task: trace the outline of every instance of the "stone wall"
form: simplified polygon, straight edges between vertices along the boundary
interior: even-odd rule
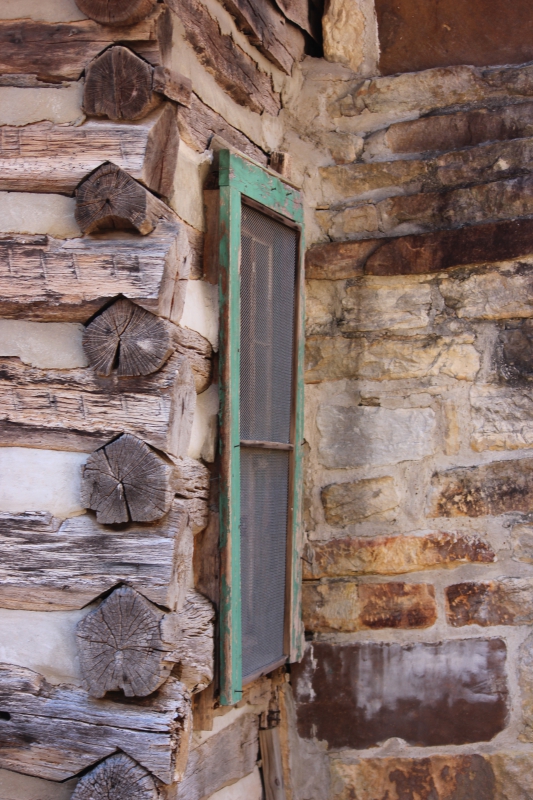
[[[291,669],[299,747],[313,750],[310,787],[292,787],[294,800],[460,800],[527,800],[533,791],[533,685],[530,674],[533,657],[533,593],[531,327],[533,312],[529,115],[533,96],[532,67],[477,68],[463,66],[364,80],[339,65],[310,67],[306,93],[317,92],[314,140],[332,143],[330,164],[319,168],[321,197],[317,205],[318,242],[307,254],[306,437],[306,533],[303,598],[307,647],[303,662]]]

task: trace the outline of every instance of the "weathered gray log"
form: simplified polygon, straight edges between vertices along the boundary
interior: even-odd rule
[[[118,376],[125,377],[148,375],[159,370],[174,352],[173,339],[173,325],[123,298],[122,297],[102,312],[86,327],[83,338],[83,347],[90,364],[98,375],[109,376],[115,371]]]
[[[124,46],[116,46],[108,49],[94,60],[86,70],[83,107],[86,114],[90,116],[103,116],[116,121],[141,119],[161,103],[164,97],[185,105],[190,105],[191,83],[189,79],[162,66],[154,67]]]
[[[0,359],[0,446],[13,444],[50,447],[85,452],[91,452],[123,433],[131,433],[157,449],[175,456],[185,455],[189,444],[196,401],[196,394],[190,366],[186,357],[174,354],[161,370],[151,376],[98,378],[91,369],[55,370],[42,370],[21,364],[17,359]]]
[[[191,255],[186,225],[162,220],[149,237],[126,236],[117,239],[105,234],[63,241],[45,237],[0,237],[0,313],[2,317],[26,318],[41,321],[85,321],[118,295],[123,295],[154,314],[179,322],[184,305]]]
[[[195,591],[189,591],[184,606],[180,612],[165,615],[161,622],[162,637],[170,649],[166,656],[167,660],[179,663],[179,678],[191,693],[199,692],[206,688],[213,680],[214,668],[214,608],[207,598]]]
[[[176,494],[183,498],[190,499],[199,498],[209,500],[211,474],[207,468],[201,462],[186,456],[181,458],[171,458],[174,465],[173,476],[173,487]]]
[[[111,161],[148,188],[162,196],[169,196],[173,187],[179,143],[175,105],[166,103],[142,120],[128,124],[99,120],[90,120],[79,126],[54,125],[48,121],[15,128],[7,126],[3,128],[0,140],[0,190],[59,193],[72,194],[82,180],[104,162]]]
[[[61,522],[47,514],[31,513],[20,515],[0,514],[0,607],[47,611],[80,609],[119,584],[127,584],[158,605],[173,610],[183,605],[189,584],[193,544],[192,533],[187,526],[188,516],[184,503],[175,500],[169,513],[161,522],[149,525],[132,523],[117,530],[97,523],[94,515],[88,514]]]
[[[170,509],[174,494],[171,485],[172,467],[159,455],[138,438],[129,434],[125,434],[90,456],[83,470],[81,489],[81,499],[84,506],[96,512],[97,521],[101,524],[116,524],[128,522],[152,522],[161,519]]]
[[[152,10],[158,0],[76,0],[76,4],[80,10],[90,18],[102,24],[112,26],[128,26],[136,23],[145,18]]]
[[[146,697],[164,684],[177,662],[181,682],[192,692],[205,688],[213,678],[214,611],[210,602],[196,591],[189,592],[181,612],[166,614],[130,587],[120,587],[78,624],[77,635],[80,664],[85,687],[91,696],[101,698],[108,692],[122,690],[127,697]]]
[[[206,390],[211,385],[213,366],[213,348],[209,341],[198,333],[189,329],[178,326],[173,327],[173,341],[177,352],[185,356],[189,359],[193,373],[197,395]]]
[[[221,33],[218,22],[213,19],[204,5],[198,0],[168,0],[168,4],[182,22],[185,30],[185,37],[194,49],[197,57],[206,69],[233,100],[259,114],[266,113],[277,116],[281,108],[280,97],[273,89],[270,76],[260,70],[257,64],[237,46],[231,36]]]
[[[30,670],[3,663],[0,667],[0,710],[10,718],[3,718],[0,725],[0,767],[59,782],[68,779],[118,751],[122,751],[166,784],[173,782],[178,762],[187,751],[190,722],[190,701],[187,689],[172,677],[148,700],[121,703],[90,698],[84,690],[66,686],[52,686],[40,675]]]
[[[253,0],[223,0],[224,4],[235,17],[239,28],[247,35],[252,43],[273,63],[290,76],[295,61],[300,61],[304,54],[305,40],[303,34],[299,29],[287,23],[284,17],[268,0],[258,3]]]
[[[75,218],[84,234],[107,229],[134,230],[144,235],[150,234],[161,220],[176,221],[176,217],[166,205],[124,171],[112,163],[105,163],[84,179],[76,189],[76,201]]]
[[[126,755],[120,753],[107,759],[81,778],[72,796],[72,800],[159,800],[160,795],[153,779],[146,770]]]
[[[183,500],[189,516],[189,525],[193,534],[195,535],[202,532],[207,527],[209,520],[209,508],[208,501],[202,498],[194,498]]]
[[[264,780],[266,800],[286,800],[286,795],[283,777],[283,768],[281,746],[278,728],[259,730],[259,737],[262,766]]]
[[[157,689],[169,676],[172,666],[166,658],[166,650],[161,637],[160,622],[165,614],[130,587],[119,587],[98,607],[77,624],[77,634],[79,657],[84,686],[92,697],[101,698],[108,692],[122,690],[127,697],[145,697]]]
[[[78,80],[91,60],[116,41],[126,43],[155,66],[163,63],[164,49],[171,36],[171,16],[164,5],[158,5],[150,16],[133,26],[115,27],[101,25],[91,20],[83,20],[71,23],[46,23],[27,19],[0,21],[0,75],[36,75],[42,80]]]

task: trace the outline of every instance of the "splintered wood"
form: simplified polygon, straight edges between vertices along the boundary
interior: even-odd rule
[[[159,370],[173,353],[172,329],[170,324],[127,300],[121,299],[97,316],[86,328],[83,337],[83,347],[90,364],[98,375],[109,376],[114,370],[119,377],[148,375]]]
[[[162,220],[150,236],[125,235],[119,239],[108,238],[105,234],[63,241],[45,237],[0,237],[0,313],[3,317],[32,319],[39,321],[86,321],[117,295],[124,295],[153,313],[179,322],[183,308],[190,265],[190,249],[185,227],[177,222]]]
[[[173,782],[180,743],[186,754],[188,743],[184,730],[189,726],[190,702],[188,693],[181,683],[171,678],[148,700],[117,702],[93,699],[83,690],[66,686],[52,686],[34,671],[7,664],[0,664],[0,711],[9,718],[3,718],[0,727],[0,767],[51,780],[64,781],[120,750],[166,784]]]
[[[36,445],[85,452],[94,450],[124,432],[130,433],[162,451],[178,457],[186,454],[189,444],[196,401],[196,394],[190,366],[186,358],[175,353],[160,371],[151,376],[99,378],[89,369],[57,370],[41,370],[23,365],[17,359],[0,359],[0,445]]]
[[[86,775],[78,782],[71,800],[159,800],[160,796],[154,781],[147,771],[131,759],[123,754],[117,754],[107,759]]]
[[[128,522],[151,522],[159,520],[169,511],[173,498],[171,483],[172,467],[160,456],[143,442],[130,434],[125,434],[90,456],[83,470],[81,496],[84,506],[96,511],[97,521],[102,524],[116,524]]]
[[[119,584],[125,583],[138,591],[151,601],[170,610],[183,606],[187,592],[192,556],[192,534],[187,525],[187,510],[180,501],[174,501],[171,512],[156,524],[131,523],[117,528],[99,525],[93,515],[88,514],[61,522],[47,514],[29,513],[18,515],[0,514],[0,606],[10,608],[46,611],[80,609]]]
[[[107,161],[114,163],[150,189],[165,197],[171,193],[177,161],[179,142],[175,105],[166,103],[143,120],[125,124],[104,120],[90,120],[79,126],[63,126],[45,122],[15,128],[6,126],[0,128],[0,190],[60,193],[73,193],[80,182],[91,172]]]

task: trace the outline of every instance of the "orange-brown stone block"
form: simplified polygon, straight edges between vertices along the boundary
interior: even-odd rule
[[[460,627],[473,624],[482,626],[501,625],[530,625],[533,621],[533,584],[530,580],[509,578],[497,581],[481,582],[483,583],[467,582],[453,585],[446,588],[447,615],[449,623],[455,627]]]
[[[465,563],[490,563],[495,561],[496,557],[491,547],[478,536],[470,536],[457,533],[436,532],[423,535],[405,535],[364,538],[349,537],[331,540],[325,543],[308,548],[304,563],[304,579],[318,579],[324,577],[336,577],[371,574],[383,575],[388,574],[394,575],[438,567],[452,568]]]

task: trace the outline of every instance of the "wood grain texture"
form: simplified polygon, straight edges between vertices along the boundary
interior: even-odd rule
[[[173,325],[122,297],[95,317],[85,330],[83,337],[83,349],[91,366],[99,376],[108,376],[115,372],[120,377],[146,376],[159,370],[173,353]]]
[[[76,0],[76,4],[80,10],[90,18],[102,24],[112,26],[129,26],[138,22],[146,17],[153,9],[158,0]]]
[[[88,66],[85,77],[83,106],[85,113],[91,116],[104,116],[115,121],[139,119],[147,115],[163,99],[152,91],[152,77],[153,69],[150,65],[127,48],[122,46],[116,46],[106,50]]]
[[[202,595],[195,591],[190,591],[181,612],[165,615],[161,622],[162,637],[169,648],[166,658],[179,664],[179,679],[191,693],[200,692],[212,682],[214,673],[214,621],[215,613],[212,604]]]
[[[91,20],[82,20],[77,22],[53,24],[25,19],[0,21],[0,75],[34,75],[43,80],[78,80],[91,60],[116,41],[127,43],[155,66],[163,63],[171,33],[171,20],[167,9],[160,4],[151,15],[135,26],[113,27],[101,25]]]
[[[301,31],[286,21],[285,17],[279,11],[269,0],[263,0],[259,3],[248,0],[222,0],[225,6],[235,18],[238,26],[248,37],[251,43],[257,47],[266,57],[286,74],[290,75],[295,61],[300,61],[304,54],[305,40]]]
[[[259,739],[265,790],[265,800],[286,800],[286,793],[284,788],[282,755],[281,746],[278,728],[259,730]]]
[[[127,584],[155,603],[171,610],[182,607],[187,592],[192,556],[192,534],[187,526],[188,517],[185,505],[176,499],[167,517],[152,525],[133,523],[117,528],[99,525],[93,515],[88,514],[61,522],[45,513],[31,512],[20,515],[0,514],[0,607],[43,611],[80,609],[119,584]]]
[[[151,376],[131,378],[118,378],[115,374],[108,378],[100,378],[89,369],[57,370],[42,370],[21,364],[17,359],[0,359],[0,446],[10,444],[57,448],[85,452],[96,449],[122,433],[131,433],[157,449],[175,456],[185,455],[188,448],[196,400],[196,394],[190,366],[185,357],[175,354],[160,371]]]
[[[210,490],[211,473],[201,462],[187,456],[172,459],[174,466],[172,479],[174,491],[181,497],[187,499],[199,498],[207,500],[209,498]]]
[[[187,748],[188,742],[184,732],[190,721],[190,699],[185,687],[174,679],[169,679],[159,691],[148,699],[125,703],[120,695],[110,700],[91,699],[85,691],[67,686],[52,686],[37,672],[3,663],[0,667],[0,711],[10,716],[0,724],[0,767],[49,780],[63,781],[120,750],[129,756],[164,783],[172,783],[180,747]]]
[[[90,120],[79,126],[63,126],[45,122],[19,127],[3,126],[0,130],[0,190],[73,194],[80,182],[104,162],[111,161],[149,189],[163,196],[168,196],[172,189],[179,143],[175,106],[167,102],[143,120],[125,125],[103,120]]]
[[[172,467],[161,456],[139,439],[129,434],[124,434],[90,456],[83,470],[81,488],[81,499],[84,506],[96,512],[97,521],[101,524],[117,524],[130,522],[152,522],[161,519],[170,509],[174,494],[171,485]]]
[[[301,28],[311,34],[313,34],[313,30],[310,23],[310,0],[274,0],[275,3],[287,19],[289,19]]]
[[[133,760],[121,753],[107,759],[81,778],[72,796],[72,800],[159,800],[160,795],[153,779],[147,771]]]
[[[203,393],[211,384],[213,369],[213,348],[209,341],[195,331],[176,325],[173,329],[173,342],[177,352],[183,355],[187,356],[191,365],[197,394]]]
[[[64,241],[46,237],[32,237],[16,236],[0,237],[0,313],[3,317],[32,319],[38,321],[86,321],[117,295],[123,295],[153,313],[179,322],[183,308],[190,265],[190,250],[186,226],[162,220],[150,237],[143,238],[126,234],[118,240],[106,234]]]
[[[145,697],[160,687],[168,677],[172,666],[166,659],[166,650],[161,636],[160,625],[164,613],[130,587],[119,587],[94,610],[78,623],[76,632],[80,664],[84,687],[92,697],[101,698],[110,692],[122,690],[126,697]]]
[[[191,103],[192,85],[191,79],[167,68],[162,66],[158,66],[153,69],[152,87],[154,92],[160,93],[169,99],[183,106],[190,107]]]
[[[277,116],[281,107],[280,97],[273,89],[270,76],[259,70],[258,65],[238,47],[230,36],[221,33],[218,22],[213,19],[204,5],[198,0],[169,0],[169,6],[177,15],[184,26],[186,38],[193,48],[201,64],[212,74],[216,81],[233,100],[259,114],[266,113]]]

